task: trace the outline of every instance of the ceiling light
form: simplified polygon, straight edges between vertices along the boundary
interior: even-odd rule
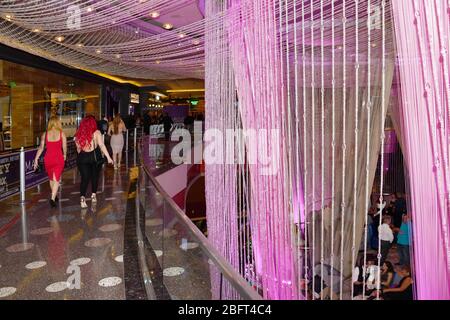
[[[200,40],[196,39],[195,39],[191,42],[195,45],[199,45],[200,44]]]
[[[102,52],[102,50],[98,49],[95,51],[97,54],[101,54]]]
[[[65,38],[64,36],[58,36],[54,38],[56,39],[55,40],[59,42],[63,42]]]
[[[41,32],[42,31],[38,28],[34,28],[32,31],[32,32],[37,33]]]
[[[85,45],[83,43],[79,43],[78,42],[77,47],[82,47]]]
[[[87,7],[86,11],[88,12],[92,12],[93,10],[93,8],[91,7]]]
[[[160,15],[161,14],[157,11],[154,11],[150,13],[150,17],[154,19],[158,18]]]
[[[115,56],[118,60],[119,58],[120,60],[121,56],[120,54],[116,54]]]
[[[14,16],[10,14],[6,14],[5,17],[5,18],[7,21],[11,21],[13,17]]]
[[[160,64],[162,62],[160,60],[156,60],[156,64]]]
[[[186,36],[186,34],[184,33],[179,33],[178,37],[179,36],[181,38],[187,37]]]
[[[173,25],[169,23],[166,23],[162,25],[163,28],[167,30],[169,30],[173,29]]]

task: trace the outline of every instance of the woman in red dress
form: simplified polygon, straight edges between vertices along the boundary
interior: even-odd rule
[[[41,143],[34,161],[34,168],[38,168],[38,161],[45,148],[46,150],[44,161],[45,169],[48,175],[51,189],[51,195],[50,204],[53,208],[56,207],[56,202],[58,201],[57,194],[60,184],[60,179],[64,168],[67,151],[67,138],[62,130],[62,126],[58,116],[52,116],[49,121],[47,131],[41,136]]]

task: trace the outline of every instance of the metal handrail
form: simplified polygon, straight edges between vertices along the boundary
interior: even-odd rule
[[[198,228],[178,206],[150,172],[148,168],[146,168],[141,155],[142,167],[147,176],[155,187],[172,209],[180,220],[185,226],[196,238],[199,244],[203,249],[206,254],[216,266],[222,274],[230,283],[234,288],[244,299],[251,300],[261,300],[263,299],[248,283],[219,252],[210,242]]]

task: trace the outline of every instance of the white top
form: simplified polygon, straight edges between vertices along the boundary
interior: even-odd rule
[[[388,241],[391,243],[393,242],[394,238],[394,236],[392,230],[388,224],[384,223],[382,225],[378,227],[379,239],[383,241]]]

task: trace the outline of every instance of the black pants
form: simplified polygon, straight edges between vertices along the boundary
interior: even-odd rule
[[[80,196],[85,197],[90,181],[92,186],[92,193],[96,193],[98,186],[98,177],[101,167],[99,167],[95,161],[94,155],[94,151],[90,152],[82,152],[78,155],[77,164],[81,176],[80,191]]]
[[[385,261],[388,255],[389,251],[391,247],[391,243],[388,241],[381,241],[381,263],[382,265]]]

